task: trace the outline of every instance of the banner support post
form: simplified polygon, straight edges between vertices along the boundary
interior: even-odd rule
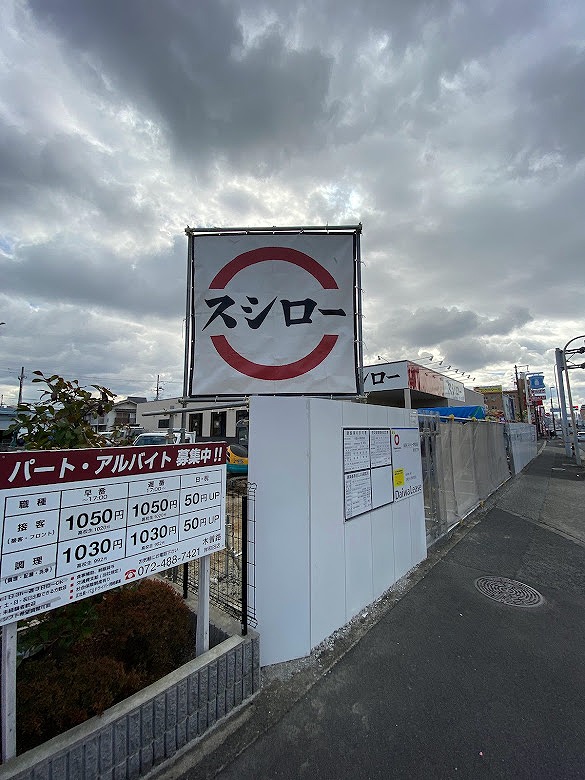
[[[3,764],[16,756],[16,671],[17,649],[17,621],[2,626],[1,706],[2,752],[2,758]]]
[[[211,556],[207,555],[199,559],[198,605],[196,631],[196,656],[198,657],[209,649],[209,620],[210,580],[210,564]]]
[[[186,405],[189,394],[189,384],[191,341],[191,330],[192,292],[193,286],[194,248],[193,237],[190,232],[190,227],[185,229],[188,239],[186,301],[185,307],[184,354],[182,413],[181,414],[181,443],[186,442],[186,430],[187,414]]]
[[[364,395],[363,356],[363,328],[362,321],[363,317],[362,302],[362,286],[361,263],[361,223],[357,226],[356,235],[356,296],[357,332],[358,384],[358,393],[360,397]]]

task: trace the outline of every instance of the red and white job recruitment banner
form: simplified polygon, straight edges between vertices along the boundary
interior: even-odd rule
[[[194,374],[190,395],[239,395],[297,393],[356,393],[354,239],[352,234],[301,234],[291,235],[198,235],[194,237]]]
[[[14,622],[204,556],[225,546],[226,445],[222,443],[205,444],[0,453],[0,517],[2,537],[0,561],[0,625]]]

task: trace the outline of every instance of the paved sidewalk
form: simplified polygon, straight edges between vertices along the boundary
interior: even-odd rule
[[[558,444],[550,442],[522,474],[507,483],[469,523],[430,555],[429,561],[411,575],[407,592],[389,596],[360,626],[359,622],[323,656],[288,679],[272,681],[254,702],[172,763],[152,775],[159,780],[190,780],[217,777],[223,780],[262,780],[272,778],[344,780],[402,778],[585,778],[585,469],[577,469]],[[510,606],[493,600],[476,590],[476,579],[490,575],[509,578],[529,585],[544,597],[544,604],[533,607]]]

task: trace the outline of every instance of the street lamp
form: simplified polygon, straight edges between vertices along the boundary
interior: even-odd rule
[[[581,459],[577,433],[576,423],[569,377],[569,368],[581,368],[585,366],[585,363],[581,365],[567,364],[567,355],[585,354],[585,346],[575,349],[567,350],[570,344],[581,339],[585,339],[585,335],[581,335],[569,340],[562,351],[564,368],[566,377],[567,389],[571,418],[573,433],[573,443],[575,455],[575,461],[577,466],[581,466]]]

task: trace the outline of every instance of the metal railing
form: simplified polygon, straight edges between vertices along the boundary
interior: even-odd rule
[[[241,622],[243,635],[247,633],[247,629],[256,625],[255,600],[255,486],[248,484],[244,477],[228,481],[226,497],[226,547],[212,554],[210,562],[210,602],[225,613]],[[182,585],[184,597],[189,593],[198,594],[199,572],[199,561],[195,560],[170,570],[165,575],[175,583]]]

